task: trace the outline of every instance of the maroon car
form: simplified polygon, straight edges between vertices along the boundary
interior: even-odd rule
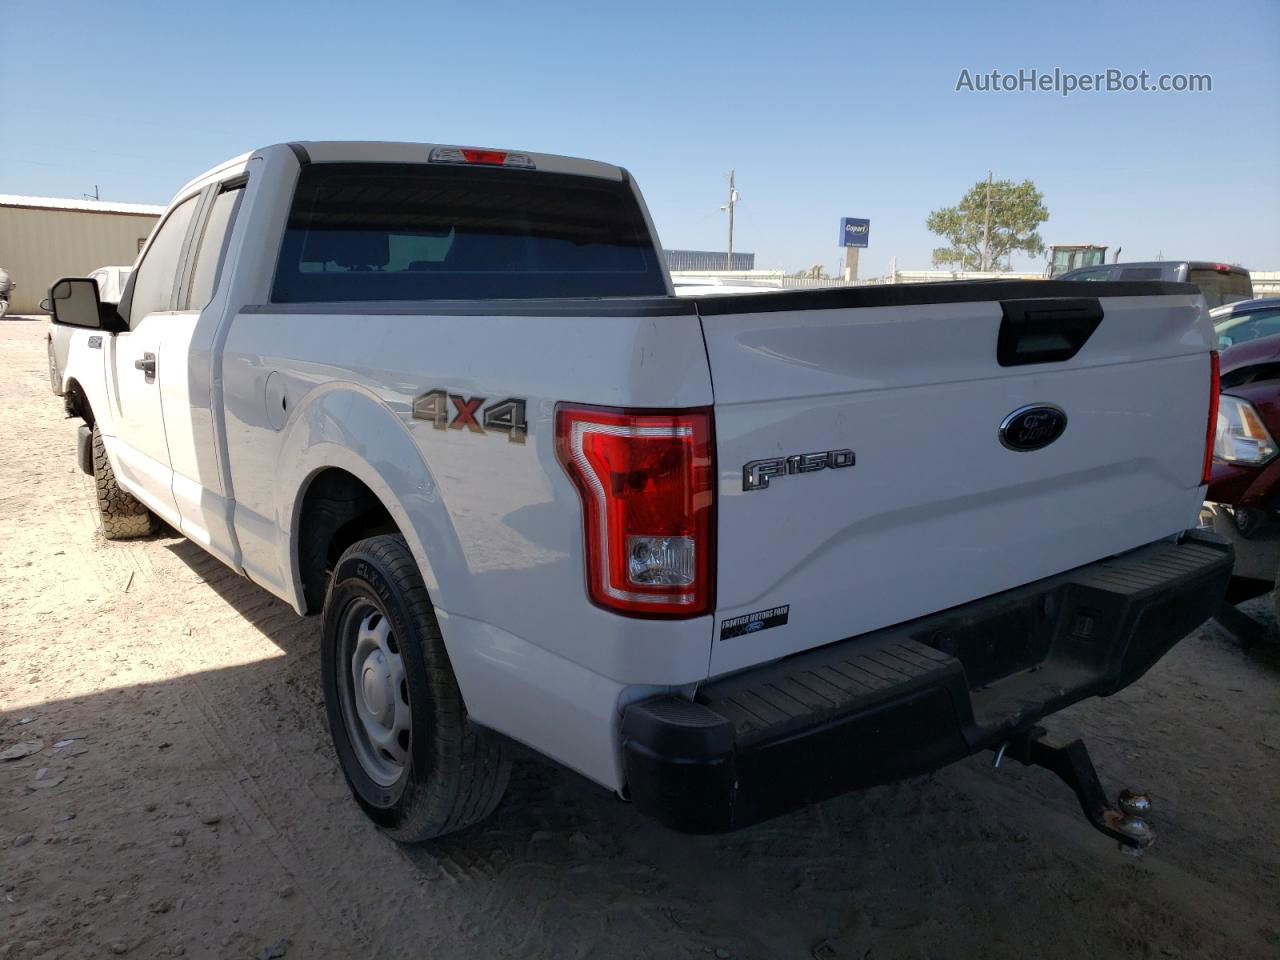
[[[1234,542],[1235,562],[1229,602],[1237,603],[1276,588],[1280,564],[1280,445],[1275,438],[1280,436],[1280,335],[1274,335],[1231,346],[1221,354],[1221,389],[1210,483],[1206,495],[1204,523],[1211,523],[1216,532]]]

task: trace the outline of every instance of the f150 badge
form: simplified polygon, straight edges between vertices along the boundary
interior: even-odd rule
[[[517,398],[507,398],[482,407],[486,398],[451,394],[442,389],[436,389],[417,397],[412,403],[412,417],[427,421],[437,430],[461,430],[465,428],[470,432],[483,434],[494,430],[506,433],[510,442],[525,443],[527,435],[526,400]]]
[[[750,461],[743,466],[743,491],[768,489],[771,479],[797,474],[805,474],[827,469],[854,467],[856,460],[854,452],[848,449],[835,450],[794,455]]]

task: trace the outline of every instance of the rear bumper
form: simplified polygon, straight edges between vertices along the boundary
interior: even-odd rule
[[[1161,541],[1113,558],[911,622],[833,644],[719,680],[700,689],[694,702],[667,696],[632,703],[623,713],[622,734],[627,788],[637,808],[668,826],[693,833],[731,830],[842,793],[929,772],[998,743],[1040,719],[1086,697],[1112,694],[1137,679],[1181,638],[1213,614],[1224,593],[1232,567],[1231,545],[1194,531],[1179,542]]]

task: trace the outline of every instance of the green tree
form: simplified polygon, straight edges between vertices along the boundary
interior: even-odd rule
[[[1030,179],[1017,183],[1010,180],[981,180],[967,192],[958,205],[936,210],[930,213],[926,222],[927,229],[947,240],[951,246],[935,248],[932,257],[935,266],[955,265],[970,269],[984,269],[984,239],[989,208],[990,224],[986,248],[985,269],[1002,269],[1000,262],[1015,250],[1032,255],[1043,254],[1045,247],[1037,228],[1050,218],[1042,196]]]

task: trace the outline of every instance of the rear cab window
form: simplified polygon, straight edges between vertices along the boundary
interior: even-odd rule
[[[1221,270],[1214,268],[1200,268],[1192,267],[1188,274],[1188,282],[1195,284],[1203,293],[1207,305],[1211,308],[1234,302],[1253,299],[1253,292],[1250,274],[1235,269]]]
[[[667,295],[665,274],[646,222],[629,182],[535,171],[421,164],[333,163],[305,165],[299,176],[276,271],[271,300],[275,303],[609,297]]]

